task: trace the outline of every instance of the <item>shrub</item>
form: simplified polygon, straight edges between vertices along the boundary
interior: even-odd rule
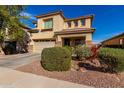
[[[69,50],[65,48],[59,47],[55,47],[51,48],[47,48],[43,49],[41,56],[41,63],[44,69],[51,71],[66,71],[70,69],[71,63],[71,54]]]
[[[76,46],[74,51],[77,56],[78,59],[87,58],[91,56],[92,54],[91,49],[87,47],[81,45],[77,45],[79,46]]]
[[[73,47],[68,46],[64,46],[64,48],[68,49],[71,53],[72,55],[73,51]]]
[[[107,48],[101,48],[99,51],[98,56],[100,59],[101,64],[108,66],[105,68],[105,69],[111,72],[119,72],[124,71],[124,50],[122,49]]]

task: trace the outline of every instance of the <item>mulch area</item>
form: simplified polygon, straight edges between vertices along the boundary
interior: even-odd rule
[[[51,71],[44,70],[41,65],[40,62],[33,62],[31,63],[26,65],[18,68],[15,70],[17,70],[21,71],[35,74],[45,76],[51,78],[53,78],[61,80],[69,81],[75,83],[82,84],[94,87],[101,88],[118,88],[116,87],[121,88],[119,87],[123,88],[124,86],[124,75],[123,73],[116,75],[118,74],[113,74],[101,72],[99,71],[87,70],[86,68],[82,67],[81,72],[80,70],[76,71],[77,70],[72,69],[69,71],[60,72],[54,71],[51,72]]]

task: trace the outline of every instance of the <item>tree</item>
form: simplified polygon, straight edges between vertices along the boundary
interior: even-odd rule
[[[8,32],[7,37],[8,37],[10,41],[19,41],[23,39],[23,35],[25,32],[21,26],[19,25],[21,24],[20,19],[25,18],[20,15],[20,14],[25,8],[25,6],[19,6],[21,5],[15,6],[17,5],[10,5],[12,6],[8,5],[3,5],[5,6],[0,6],[0,45],[2,48],[3,50],[4,48],[3,44],[6,39],[7,39],[6,36],[6,28],[8,29],[7,34]]]

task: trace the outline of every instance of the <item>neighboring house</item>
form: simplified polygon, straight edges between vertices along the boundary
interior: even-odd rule
[[[92,46],[92,37],[93,33],[95,30],[96,29],[92,28],[93,15],[81,16],[81,17],[69,19],[65,18],[62,11],[56,11],[58,12],[53,12],[36,16],[37,20],[38,21],[32,23],[35,25],[35,28],[28,31],[31,33],[34,45],[33,46],[34,51],[37,52],[41,52],[42,49],[47,47],[62,46],[67,46],[65,45],[71,46],[75,46],[80,44],[85,45],[89,47]]]
[[[23,39],[20,41],[16,42],[16,48],[18,52],[24,51],[25,52],[32,52],[32,46],[31,42],[32,40],[29,32],[27,31],[31,30],[31,28],[25,25],[20,25],[23,29],[25,32],[23,36]]]
[[[124,48],[124,33],[122,33],[120,34],[115,36],[102,42],[101,42],[104,47],[118,48]]]
[[[20,25],[20,27],[22,27],[25,32],[23,35],[23,39],[19,40],[21,41],[17,40],[19,41],[14,41],[10,40],[8,36],[9,36],[8,33],[9,29],[6,28],[5,33],[6,31],[5,35],[6,33],[6,36],[3,44],[1,45],[5,48],[1,48],[0,46],[0,54],[4,54],[5,52],[6,56],[8,54],[12,54],[24,52],[28,52],[29,50],[29,53],[31,49],[30,48],[30,41],[31,41],[30,37],[30,33],[28,31],[32,29],[24,25]]]

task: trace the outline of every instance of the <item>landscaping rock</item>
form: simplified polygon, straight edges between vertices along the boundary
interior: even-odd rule
[[[85,72],[88,71],[84,68],[80,68],[79,71],[81,72]]]
[[[100,88],[118,88],[116,87],[121,88],[119,87],[124,88],[124,76],[123,72],[119,77],[117,74],[113,74],[107,73],[97,71],[89,70],[85,70],[82,66],[79,71],[76,71],[73,69],[69,71],[60,72],[54,71],[50,71],[44,70],[41,66],[40,62],[34,62],[32,63],[18,68],[16,69],[24,72],[27,72],[35,74],[44,76],[57,79],[62,80],[63,80],[67,81],[81,84],[95,87]]]
[[[96,67],[100,67],[101,65],[98,59],[95,59],[91,62],[92,64],[93,65]]]

